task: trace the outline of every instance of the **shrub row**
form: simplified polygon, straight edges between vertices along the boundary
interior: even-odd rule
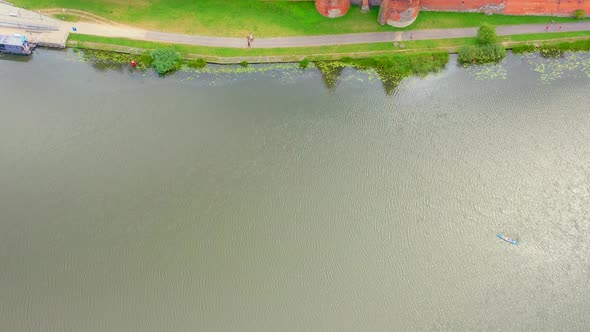
[[[524,45],[514,46],[512,49],[513,53],[517,54],[538,51],[543,55],[549,55],[552,53],[558,53],[554,50],[560,50],[561,52],[568,51],[590,51],[590,40],[580,40],[578,41],[568,42],[564,42],[552,44],[547,44],[537,47],[533,45]]]
[[[158,49],[151,51],[147,51],[139,55],[96,50],[83,50],[84,57],[87,61],[91,61],[103,68],[107,68],[115,64],[120,65],[128,64],[132,61],[137,61],[137,69],[145,69],[153,67],[161,76],[177,70],[184,65],[190,68],[197,69],[207,66],[205,60],[201,58],[194,60],[187,60],[183,61],[179,53],[170,47],[165,49]]]

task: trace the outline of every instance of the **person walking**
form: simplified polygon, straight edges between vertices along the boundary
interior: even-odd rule
[[[248,47],[251,47],[251,45],[253,41],[253,39],[254,39],[252,34],[249,34],[247,37],[247,41]]]

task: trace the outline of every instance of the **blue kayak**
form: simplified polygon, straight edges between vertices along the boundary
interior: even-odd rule
[[[498,233],[498,237],[503,240],[514,245],[518,245],[519,243],[518,241],[507,236],[501,233]]]

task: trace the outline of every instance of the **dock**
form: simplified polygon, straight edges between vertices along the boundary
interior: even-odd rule
[[[29,42],[37,46],[56,48],[65,48],[67,39],[69,35],[70,26],[66,23],[30,10],[19,8],[0,1],[0,35],[11,35],[16,34],[26,36]]]

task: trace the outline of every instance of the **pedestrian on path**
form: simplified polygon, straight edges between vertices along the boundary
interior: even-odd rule
[[[252,34],[249,34],[247,37],[247,43],[248,47],[251,47],[251,45],[253,41],[253,39],[254,39]]]
[[[549,29],[549,25],[547,25],[545,29],[545,31],[548,31]]]
[[[559,25],[558,28],[558,30],[561,30],[561,25]]]

